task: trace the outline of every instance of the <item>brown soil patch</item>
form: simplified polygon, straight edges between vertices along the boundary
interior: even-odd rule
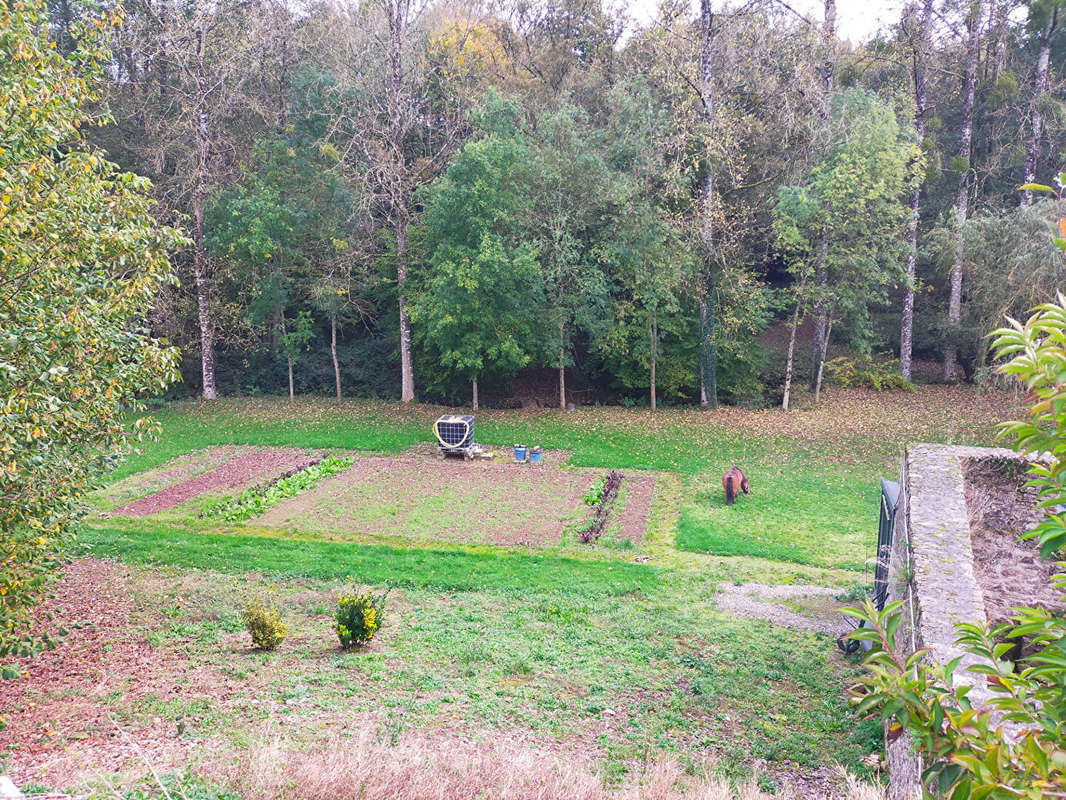
[[[239,454],[250,450],[252,448],[230,445],[197,450],[171,460],[161,467],[132,475],[105,488],[101,493],[113,507],[118,507],[169,487],[226,463]]]
[[[271,479],[285,473],[305,468],[315,461],[313,457],[299,450],[270,448],[254,450],[234,457],[220,466],[118,508],[112,513],[130,516],[146,516],[171,508],[208,492],[229,488],[260,479]]]
[[[350,469],[323,482],[319,486],[284,502],[255,520],[254,524],[294,531],[349,533],[386,537],[395,536],[415,539],[503,545],[535,546],[558,543],[565,524],[581,506],[581,498],[599,474],[596,470],[567,470],[521,464],[405,456],[359,458]]]
[[[1014,607],[1040,605],[1053,611],[1066,610],[1050,580],[1059,570],[1053,561],[1042,559],[1036,539],[1020,539],[1018,535],[1030,529],[1041,520],[1044,512],[1036,507],[1038,501],[1036,489],[1022,487],[1028,479],[1024,464],[1012,459],[984,459],[966,464],[966,497],[971,530],[975,576],[982,591],[986,615],[990,624],[1009,622]]]
[[[655,489],[655,479],[650,476],[635,476],[631,473],[627,473],[624,478],[627,492],[625,506],[617,517],[620,526],[616,537],[624,539],[637,546],[642,542],[647,532],[648,520]]]
[[[0,718],[5,723],[0,733],[0,751],[6,755],[5,768],[18,783],[38,782],[57,786],[97,772],[113,773],[142,758],[158,761],[180,753],[172,738],[169,742],[158,720],[151,721],[138,734],[139,755],[128,745],[116,722],[107,696],[116,689],[126,690],[132,698],[150,693],[161,676],[173,684],[181,684],[182,670],[130,629],[136,613],[130,595],[130,572],[125,566],[87,558],[73,563],[56,587],[51,607],[61,612],[49,627],[67,626],[69,633],[54,650],[14,662],[26,673],[24,678],[0,682]],[[70,762],[80,765],[73,773],[69,770]]]

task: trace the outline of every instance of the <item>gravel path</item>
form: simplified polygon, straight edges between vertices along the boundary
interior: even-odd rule
[[[827,601],[841,592],[839,588],[803,584],[793,585],[778,584],[772,585],[750,582],[745,584],[719,583],[715,603],[718,608],[740,617],[762,619],[777,625],[794,629],[813,631],[836,636],[852,627],[840,614],[829,611],[833,603],[826,601],[826,611],[811,610],[808,615],[775,601],[788,600],[808,600],[822,598]]]

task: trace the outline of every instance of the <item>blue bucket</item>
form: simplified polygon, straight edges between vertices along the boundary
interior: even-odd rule
[[[527,453],[527,447],[520,445],[514,445],[514,458],[517,463],[523,463],[526,461]]]
[[[529,458],[531,464],[541,464],[542,453],[539,448],[535,448],[530,451]]]

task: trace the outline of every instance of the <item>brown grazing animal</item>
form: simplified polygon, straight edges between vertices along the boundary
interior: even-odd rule
[[[746,494],[750,493],[749,483],[747,478],[739,467],[735,465],[723,474],[722,481],[726,496],[726,505],[732,505],[736,499],[738,488]]]

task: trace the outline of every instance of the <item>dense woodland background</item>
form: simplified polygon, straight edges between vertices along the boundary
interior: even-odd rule
[[[1066,48],[1060,0],[921,0],[874,41],[855,45],[837,38],[833,0],[818,19],[804,17],[780,1],[663,3],[654,24],[640,26],[595,0],[473,2],[388,0],[295,4],[263,0],[128,0],[91,139],[122,167],[152,178],[160,220],[183,228],[193,243],[172,257],[182,282],[164,290],[150,316],[153,331],[181,347],[183,382],[173,391],[189,394],[319,393],[500,404],[547,396],[553,402],[780,403],[792,383],[817,381],[827,357],[900,359],[885,369],[913,379],[990,380],[985,335],[1008,313],[1018,315],[1059,286],[1048,226],[1059,216],[1054,202],[1017,191],[1018,185],[1059,172],[1066,136],[1061,75]],[[51,36],[63,52],[73,52],[83,23],[97,10],[77,0],[49,0]]]

